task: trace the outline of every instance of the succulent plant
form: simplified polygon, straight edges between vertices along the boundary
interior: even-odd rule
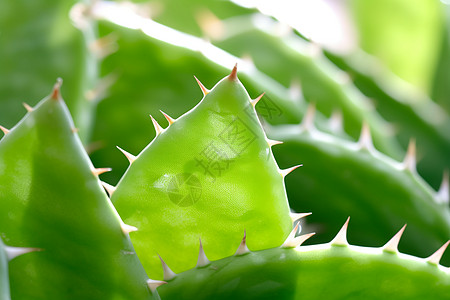
[[[376,73],[369,67],[384,60],[398,75],[406,69],[408,58],[402,56],[402,68],[391,65],[396,50],[376,58],[363,52],[374,52],[366,38],[355,53],[340,53],[331,48],[324,50],[298,28],[280,24],[278,11],[266,11],[272,19],[257,10],[224,1],[212,4],[205,1],[150,1],[151,19],[142,4],[99,1],[77,3],[67,0],[53,6],[51,1],[41,0],[30,6],[24,1],[0,4],[0,23],[5,28],[0,37],[8,45],[0,50],[5,68],[0,71],[0,124],[4,135],[0,141],[0,299],[14,300],[69,299],[410,299],[447,299],[450,292],[450,255],[445,253],[450,235],[448,156],[450,118],[442,108],[446,87],[434,73],[445,74],[446,53],[435,50],[448,47],[445,35],[441,45],[427,45],[428,60],[442,59],[442,67],[428,66],[423,52],[414,67],[426,69],[426,74],[405,74],[405,79],[417,84],[416,88],[398,83],[391,71],[380,67]],[[65,79],[67,90],[58,79],[50,95],[35,105],[41,94],[58,74]],[[423,30],[440,28],[429,40],[435,40],[449,29],[441,18]],[[26,85],[17,79],[28,65],[30,88],[22,92],[18,86]],[[28,113],[13,127],[21,112],[15,109],[25,100]],[[438,4],[429,5],[433,10],[421,12],[424,19],[436,16]],[[17,23],[9,12],[20,12],[28,24]],[[371,17],[360,23],[362,33],[372,21]],[[365,11],[364,5],[355,5],[352,13]],[[22,47],[27,40],[36,42],[37,47]],[[12,68],[19,57],[25,58],[18,68]],[[229,69],[231,74],[215,83]],[[68,108],[61,98],[67,94]]]

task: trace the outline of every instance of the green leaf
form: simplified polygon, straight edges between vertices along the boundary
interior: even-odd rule
[[[131,235],[133,242],[146,269],[154,278],[161,275],[158,253],[176,273],[196,266],[199,249],[199,237],[212,260],[232,255],[239,244],[245,231],[251,237],[247,240],[250,249],[257,250],[279,246],[292,228],[284,186],[283,175],[276,165],[268,142],[256,116],[255,110],[245,89],[235,76],[235,68],[231,75],[221,80],[202,100],[195,108],[178,119],[161,133],[135,158],[130,158],[131,164],[111,198],[125,221],[140,229]]]
[[[76,133],[66,106],[59,95],[59,88],[57,85],[51,96],[47,97],[0,141],[0,234],[6,243],[17,246],[36,247],[44,250],[36,254],[25,256],[10,266],[12,299],[150,299],[150,292],[145,283],[147,277],[138,260],[128,237],[121,228],[121,221],[103,190],[97,177]]]
[[[341,220],[350,215],[355,225],[350,232],[353,241],[366,246],[374,246],[383,242],[403,225],[408,223],[408,230],[404,237],[401,249],[409,254],[421,256],[427,254],[447,241],[450,235],[450,210],[448,206],[448,195],[435,192],[416,172],[414,154],[410,153],[403,162],[395,161],[374,149],[366,135],[357,143],[346,141],[314,129],[306,129],[301,126],[275,126],[267,132],[270,138],[281,140],[283,144],[274,148],[274,152],[281,167],[286,167],[292,160],[300,160],[305,166],[285,179],[291,208],[297,211],[312,211],[311,226],[317,227],[319,242],[328,241],[331,237],[327,229],[337,227]],[[443,261],[446,265],[450,265],[450,256],[447,254]]]
[[[347,245],[333,245],[329,243],[312,246],[303,246],[288,249],[278,248],[249,253],[244,255],[225,258],[211,263],[208,267],[196,268],[180,274],[159,289],[162,299],[281,299],[300,299],[304,300],[335,299],[403,299],[407,300],[420,299],[447,299],[450,288],[450,269],[430,263],[426,260],[395,252],[391,253],[378,248],[369,248]]]
[[[374,101],[378,112],[388,121],[392,123],[394,127],[400,142],[406,148],[411,138],[415,139],[417,143],[418,160],[418,171],[434,188],[438,187],[441,181],[441,175],[446,169],[450,169],[450,124],[450,117],[442,108],[426,96],[410,86],[399,84],[398,79],[390,72],[381,68],[374,69],[368,60],[377,65],[377,60],[362,53],[358,56],[350,57],[340,57],[327,52],[327,56],[341,68],[349,73],[355,84],[362,92]]]

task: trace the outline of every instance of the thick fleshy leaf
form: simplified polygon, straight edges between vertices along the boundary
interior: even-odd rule
[[[112,196],[113,201],[125,222],[138,227],[139,231],[131,234],[137,252],[151,277],[161,277],[158,253],[175,273],[186,270],[196,265],[201,240],[209,259],[216,259],[232,255],[241,241],[245,230],[249,236],[247,243],[250,250],[257,250],[280,246],[290,231],[292,223],[289,214],[282,173],[277,166],[248,94],[236,77],[234,69],[229,77],[224,78],[208,93],[196,107],[178,119],[154,139],[137,157],[121,180]]]
[[[374,64],[379,64],[375,58],[362,53],[354,56],[340,57],[327,52],[327,56],[341,68],[348,73],[357,87],[370,98],[374,100],[377,110],[385,119],[393,124],[400,142],[406,148],[411,138],[415,138],[417,143],[418,163],[418,171],[434,188],[438,187],[441,181],[441,175],[443,171],[450,168],[450,122],[450,118],[444,109],[428,98],[425,94],[421,93],[414,87],[400,83],[398,79],[389,71],[380,67],[373,69]],[[364,63],[369,61],[373,63]]]
[[[282,300],[289,299],[315,300],[322,299],[338,300],[343,299],[397,299],[412,300],[431,299],[442,300],[447,299],[450,291],[450,271],[446,268],[430,264],[425,260],[402,254],[385,252],[379,248],[368,248],[353,246],[334,246],[327,244],[326,245],[304,246],[288,249],[271,249],[227,258],[214,262],[207,268],[196,268],[180,274],[159,289],[162,299],[278,299]]]
[[[349,142],[317,130],[305,130],[300,126],[287,125],[272,128],[267,132],[270,138],[280,140],[284,143],[273,149],[281,167],[287,167],[292,160],[301,159],[305,167],[286,178],[286,183],[289,199],[292,208],[297,211],[312,211],[313,215],[309,218],[310,224],[318,234],[316,239],[321,242],[330,240],[329,229],[338,226],[343,218],[351,214],[354,225],[351,230],[352,241],[365,246],[373,246],[383,242],[403,225],[409,225],[400,249],[409,254],[422,256],[441,245],[450,238],[450,211],[447,198],[438,195],[415,171],[415,159],[412,146],[403,162],[395,161],[379,152],[368,144],[360,142],[370,140],[366,135],[357,143]],[[443,261],[445,265],[450,265],[450,257],[448,253]]]
[[[68,111],[56,87],[51,96],[47,97],[0,141],[0,234],[5,242],[11,245],[26,247],[36,247],[43,250],[39,253],[26,256],[10,264],[11,291],[13,299],[150,299],[151,295],[146,285],[147,277],[135,254],[128,237],[121,229],[121,221],[103,190],[90,162],[73,127]]]

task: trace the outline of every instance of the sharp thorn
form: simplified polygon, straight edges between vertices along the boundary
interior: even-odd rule
[[[299,167],[304,166],[301,164],[299,165],[297,165],[287,169],[281,170],[279,170],[279,172],[282,176],[283,178],[287,176],[290,173]]]
[[[121,221],[120,227],[121,225],[122,232],[127,235],[128,234],[131,232],[139,231],[138,230],[138,228],[134,226],[129,225],[122,222]]]
[[[449,240],[434,253],[429,257],[426,260],[427,262],[431,264],[438,265],[442,257],[450,242],[450,240]]]
[[[307,216],[311,215],[313,213],[290,213],[290,215],[292,222],[294,222],[298,220]]]
[[[210,264],[210,262],[207,257],[204,251],[202,244],[201,239],[199,239],[200,243],[199,248],[199,254],[197,263],[196,267],[202,267],[206,266]]]
[[[303,100],[302,97],[303,97],[301,85],[299,80],[295,79],[294,78],[291,82],[289,89],[288,88],[289,97],[295,101],[296,100]]]
[[[367,122],[363,122],[362,128],[360,136],[358,143],[359,148],[369,150],[369,151],[374,149],[372,140],[369,126]]]
[[[406,223],[387,243],[382,247],[383,251],[393,253],[397,253],[398,251],[398,245],[402,236],[403,233],[406,227]]]
[[[343,126],[343,120],[342,111],[338,110],[334,110],[329,120],[329,124],[330,130],[334,133],[340,133],[344,131]]]
[[[228,77],[229,80],[232,81],[236,80],[238,79],[237,74],[237,63],[236,63],[231,72],[229,76]]]
[[[57,81],[54,86],[53,89],[51,96],[51,99],[55,100],[59,100],[61,98],[60,91],[61,86],[63,81],[62,80],[61,78],[57,78]]]
[[[27,248],[17,247],[3,246],[5,247],[5,251],[8,259],[10,261],[15,258],[24,254],[37,251],[42,251],[42,249],[36,248]]]
[[[235,251],[235,256],[243,255],[249,253],[250,253],[250,251],[247,246],[246,243],[246,231],[244,231],[244,236],[236,252]]]
[[[94,102],[104,99],[107,94],[108,90],[117,80],[119,76],[115,73],[111,73],[98,80],[98,81],[93,88],[86,91],[84,95],[87,101]]]
[[[159,254],[158,255],[158,256],[160,259],[162,265],[163,271],[163,277],[164,281],[167,281],[173,279],[177,275],[176,273],[172,271]]]
[[[96,176],[98,176],[104,173],[112,171],[112,169],[110,168],[94,168],[92,171],[92,173]]]
[[[28,112],[32,112],[33,110],[33,108],[29,105],[27,103],[23,102],[22,104],[25,108],[27,111]]]
[[[176,120],[171,117],[167,114],[165,113],[161,110],[160,111],[164,116],[168,122],[169,124],[169,126],[173,124],[173,122],[174,124]]]
[[[438,191],[436,196],[438,200],[439,203],[446,203],[448,204],[450,200],[450,196],[449,179],[449,171],[447,170],[445,170],[443,174],[443,177],[441,185]]]
[[[96,56],[96,58],[100,60],[117,51],[118,47],[117,43],[118,37],[114,34],[109,34],[105,36],[97,39],[98,40],[93,41],[88,45],[88,49]]]
[[[261,99],[265,94],[265,92],[264,92],[256,98],[252,100],[250,100],[251,103],[254,108],[256,105]]]
[[[101,181],[100,181],[105,190],[107,191],[110,197],[112,196],[116,189],[117,188],[105,182]]]
[[[414,138],[411,138],[409,143],[406,155],[403,162],[403,168],[412,172],[416,172],[416,143]]]
[[[308,106],[306,114],[305,114],[303,119],[301,125],[305,131],[311,131],[315,129],[314,123],[315,115],[316,108],[314,103],[310,103]]]
[[[164,130],[159,124],[153,117],[151,114],[150,117],[154,126],[156,134],[156,136],[160,135]]]
[[[315,235],[314,231],[313,233],[306,234],[296,237],[289,241],[287,241],[281,246],[284,248],[294,248],[300,246],[308,239],[314,235]]]
[[[137,158],[137,157],[124,150],[118,146],[116,146],[117,148],[118,149],[123,153],[128,160],[131,165]]]
[[[266,139],[267,143],[268,143],[269,147],[271,147],[275,145],[283,144],[283,142],[282,141],[272,140],[270,139]]]
[[[195,75],[194,77],[198,84],[204,96],[205,96],[211,91],[207,89],[200,81]]]
[[[196,15],[196,19],[198,24],[204,35],[208,39],[219,40],[223,38],[226,30],[224,22],[221,20],[208,9],[201,9]]]
[[[331,241],[331,245],[340,246],[348,246],[347,235],[348,224],[350,219],[350,217],[348,217],[346,221],[334,239]]]
[[[0,125],[0,130],[5,134],[3,135],[7,135],[10,131],[10,130]]]
[[[160,286],[167,283],[168,282],[157,280],[148,279],[147,282],[147,284],[152,293],[155,293],[156,289]]]
[[[281,246],[283,248],[291,248],[296,246],[291,246],[292,242],[296,236],[297,233],[299,228],[299,222],[298,222],[291,231],[285,241]]]

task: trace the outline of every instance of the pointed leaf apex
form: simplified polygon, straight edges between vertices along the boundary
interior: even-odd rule
[[[310,103],[308,106],[307,111],[303,118],[301,125],[305,131],[310,131],[315,129],[314,123],[315,115],[316,108],[314,103]]]
[[[158,287],[162,285],[168,283],[164,281],[148,279],[147,282],[147,284],[152,293],[154,293]]]
[[[398,251],[398,246],[401,238],[406,227],[406,223],[387,243],[382,247],[383,251],[393,253],[397,253]]]
[[[7,135],[10,131],[10,130],[0,125],[0,130],[5,134],[3,135]]]
[[[58,78],[57,81],[54,86],[53,89],[51,96],[51,99],[55,100],[59,100],[61,98],[60,91],[61,86],[63,81],[62,80],[61,78]]]
[[[127,235],[131,232],[139,231],[138,230],[138,228],[134,226],[129,225],[122,222],[121,221],[120,227],[121,225],[122,232],[126,235]]]
[[[373,150],[373,144],[369,126],[367,122],[363,122],[362,128],[360,136],[358,143],[360,149]]]
[[[170,269],[170,268],[165,262],[159,254],[158,255],[158,256],[160,259],[162,265],[163,271],[163,277],[164,281],[167,281],[173,279],[177,274]]]
[[[231,72],[229,76],[228,77],[229,80],[232,81],[236,80],[238,79],[237,74],[237,63],[236,63]]]
[[[202,244],[201,239],[199,239],[200,243],[199,250],[199,254],[197,263],[196,267],[202,267],[206,266],[210,264],[210,262],[207,257],[204,251]]]
[[[3,246],[5,247],[5,251],[8,259],[10,261],[17,257],[27,253],[39,251],[42,251],[42,249],[36,248],[27,248],[17,247]]]
[[[235,251],[235,256],[243,255],[247,253],[250,253],[250,251],[247,246],[246,243],[246,231],[244,231],[244,236],[236,252]]]
[[[411,138],[409,143],[406,155],[403,162],[403,168],[412,172],[416,172],[416,143],[414,138]]]
[[[265,92],[264,92],[256,98],[252,100],[251,101],[252,106],[255,107],[256,105],[261,99],[265,94]]]
[[[331,242],[331,245],[346,246],[348,246],[347,235],[348,224],[350,219],[350,217],[348,217],[346,221],[336,236]]]
[[[299,165],[297,165],[287,169],[281,170],[279,170],[279,172],[282,176],[283,178],[287,176],[290,173],[296,169],[304,165],[301,164]]]
[[[211,91],[205,87],[195,75],[194,77],[198,84],[204,96],[205,96]]]
[[[169,124],[169,126],[173,124],[173,122],[174,124],[176,120],[171,117],[167,114],[165,113],[161,110],[160,111],[164,116],[168,122]]]
[[[104,188],[108,193],[110,197],[111,197],[114,192],[115,192],[116,189],[117,188],[105,182],[101,181],[100,182]]]
[[[156,134],[156,136],[160,135],[164,130],[159,124],[153,117],[151,114],[150,117],[154,126]]]
[[[33,110],[33,108],[29,105],[27,103],[23,102],[22,104],[25,108],[27,111],[28,112],[32,112]]]
[[[281,246],[284,248],[293,248],[301,246],[304,242],[314,235],[315,235],[315,232],[312,233],[301,235],[292,239],[291,241],[287,241]]]
[[[426,260],[427,262],[431,264],[438,265],[445,251],[450,243],[450,240],[449,240],[434,253],[429,257]]]
[[[92,171],[92,173],[96,176],[98,176],[104,173],[112,171],[112,169],[110,168],[94,168]]]
[[[266,139],[267,143],[268,143],[269,147],[271,147],[275,145],[283,144],[283,142],[282,141],[272,140],[270,139]]]
[[[128,160],[131,165],[137,158],[137,157],[124,150],[118,146],[116,146],[117,148],[118,149],[123,153]]]
[[[290,215],[292,222],[294,222],[300,219],[310,215],[313,213],[310,212],[308,213],[290,213]]]

